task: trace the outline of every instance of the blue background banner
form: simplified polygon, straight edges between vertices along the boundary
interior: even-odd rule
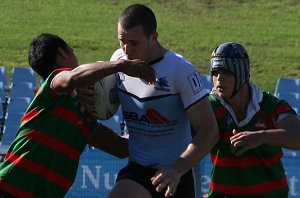
[[[78,170],[76,179],[74,184],[70,190],[65,197],[74,198],[78,197],[83,198],[91,198],[95,197],[100,198],[105,198],[114,185],[116,177],[118,172],[122,167],[126,165],[128,159],[121,159],[114,157],[99,150],[95,149],[91,149],[87,148],[85,152],[82,154]],[[282,160],[287,174],[289,187],[290,189],[289,193],[289,197],[292,198],[300,197],[300,157],[299,159],[300,152],[290,151],[284,149],[284,156]],[[195,169],[194,173],[196,177],[196,183],[198,191],[196,197],[200,198],[203,194],[208,192],[209,185],[210,181],[210,172],[211,166],[210,157],[208,154]]]

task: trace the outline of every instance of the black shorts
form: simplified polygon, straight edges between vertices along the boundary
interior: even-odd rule
[[[151,180],[151,179],[154,175],[156,173],[157,169],[150,167],[146,167],[133,162],[129,162],[129,164],[118,172],[117,182],[123,179],[129,179],[134,181],[138,183],[148,190],[151,194],[153,198],[164,198],[165,190],[164,190],[160,192],[156,192],[156,186],[152,185]],[[194,185],[194,180],[192,170],[191,170],[184,174],[181,178],[180,182],[178,185],[176,192],[174,196],[176,198],[194,198],[195,196]]]

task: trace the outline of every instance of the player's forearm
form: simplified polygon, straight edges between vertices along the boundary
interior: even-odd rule
[[[88,143],[92,146],[93,146],[110,154],[120,158],[126,158],[128,155],[128,139],[120,136],[108,128],[103,125],[99,125],[98,127],[90,138]]]
[[[289,130],[287,131],[283,129],[270,129],[272,130],[267,130],[261,131],[261,133],[263,137],[263,141],[265,144],[277,146],[287,148],[287,149],[298,150],[300,149],[300,129],[296,130]]]
[[[196,135],[193,139],[192,143],[189,144],[186,150],[182,153],[180,157],[172,167],[173,168],[182,174],[186,173],[189,170],[194,166],[209,153],[212,148],[216,143],[218,140],[218,132],[213,132],[212,130],[212,133],[207,135],[207,136],[202,138],[200,134],[196,134]]]
[[[277,129],[271,129],[262,131],[263,141],[265,144],[274,145],[290,149],[300,149],[300,121],[298,117],[293,115],[292,115],[285,118],[276,125]]]
[[[119,61],[115,61],[111,62],[100,62],[90,63],[78,66],[78,67],[70,71],[64,71],[55,76],[52,82],[52,88],[57,92],[62,93],[66,93],[71,91],[75,89],[76,88],[80,88],[87,87],[88,85],[93,83],[107,76],[117,72],[119,71],[121,66],[121,62]]]
[[[115,61],[111,62],[98,62],[81,65],[71,71],[72,75],[71,84],[73,88],[82,87],[87,86],[87,85],[95,82],[107,76],[117,72],[120,71],[121,66],[120,61]]]
[[[127,157],[128,157],[129,153],[128,152],[128,139],[119,136],[117,137],[116,138],[114,142],[113,140],[110,144],[103,147],[100,149],[116,157],[123,159]]]

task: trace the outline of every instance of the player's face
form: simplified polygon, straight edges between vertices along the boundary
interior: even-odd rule
[[[153,41],[153,36],[147,37],[144,33],[142,26],[132,27],[134,28],[128,29],[124,29],[119,23],[118,25],[118,37],[120,44],[121,47],[127,56],[129,60],[136,59],[140,59],[149,62],[150,57],[151,53],[151,48]]]
[[[226,99],[230,99],[234,91],[235,85],[235,79],[234,75],[230,72],[223,70],[216,70],[218,71],[214,71],[212,76],[213,78],[213,84],[214,88],[219,96],[226,100]]]

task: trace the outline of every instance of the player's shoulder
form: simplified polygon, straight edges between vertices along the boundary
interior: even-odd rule
[[[116,50],[111,57],[110,61],[111,60],[112,61],[122,59],[126,59],[126,55],[122,49],[120,48]]]
[[[169,51],[165,54],[165,58],[168,63],[169,66],[174,67],[171,69],[182,71],[180,72],[185,72],[185,71],[189,73],[188,71],[194,71],[198,70],[195,65],[194,65],[184,57],[184,56],[173,51]]]
[[[182,62],[186,62],[190,63],[184,56],[174,51],[169,50],[169,51],[166,52],[165,57],[171,60],[176,61]]]

